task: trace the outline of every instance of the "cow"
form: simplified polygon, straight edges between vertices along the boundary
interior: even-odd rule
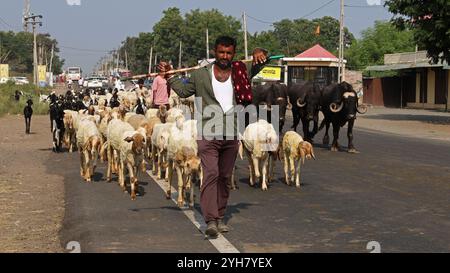
[[[284,125],[285,119],[286,110],[291,108],[288,98],[287,86],[284,84],[276,82],[269,82],[265,84],[257,86],[253,89],[253,96],[252,103],[257,107],[259,112],[259,106],[268,111],[268,122],[271,122],[271,114],[272,106],[276,105],[279,106],[279,126],[278,131],[281,133]]]
[[[311,143],[315,135],[318,131],[318,124],[320,105],[321,89],[317,83],[303,81],[289,86],[288,91],[289,99],[292,104],[293,122],[292,129],[296,130],[299,123],[302,122],[304,136],[305,140]],[[309,125],[312,120],[314,124],[312,131],[310,131]]]
[[[358,98],[357,94],[351,85],[345,81],[338,84],[333,84],[326,86],[322,92],[321,107],[321,111],[323,112],[324,118],[320,126],[319,131],[326,125],[326,131],[323,140],[323,145],[329,145],[329,139],[328,132],[331,122],[333,125],[333,140],[331,148],[331,151],[338,151],[339,147],[338,140],[340,127],[343,127],[348,121],[348,129],[347,133],[348,139],[348,153],[358,153],[353,144],[353,128],[357,112],[363,114],[367,112],[367,107],[358,105]]]

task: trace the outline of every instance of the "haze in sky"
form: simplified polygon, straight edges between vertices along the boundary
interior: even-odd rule
[[[162,18],[162,12],[170,7],[178,7],[183,14],[193,9],[209,10],[215,8],[225,14],[240,19],[244,10],[249,16],[247,22],[249,33],[273,29],[269,22],[275,22],[286,18],[291,20],[299,18],[313,19],[328,16],[339,18],[339,0],[318,0],[314,1],[300,0],[181,0],[88,0],[31,0],[31,12],[43,15],[43,25],[38,31],[42,33],[50,33],[59,43],[61,57],[65,59],[65,67],[78,65],[82,67],[85,73],[90,73],[95,65],[101,57],[107,55],[108,51],[118,48],[123,40],[130,36],[136,36],[141,32],[151,32],[153,25]],[[361,31],[374,25],[376,20],[389,20],[392,16],[382,5],[384,1],[378,0],[345,0],[345,25],[356,37],[360,37]],[[0,15],[0,31],[12,30],[17,31],[22,31],[22,16],[25,0],[1,0]]]

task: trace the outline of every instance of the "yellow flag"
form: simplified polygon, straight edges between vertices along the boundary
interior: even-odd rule
[[[315,32],[315,35],[318,36],[320,35],[320,25],[318,25]]]

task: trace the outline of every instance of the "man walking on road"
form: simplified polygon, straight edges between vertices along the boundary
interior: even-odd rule
[[[249,73],[244,63],[238,61],[233,63],[236,47],[236,41],[233,37],[222,36],[215,41],[215,62],[192,72],[189,80],[185,83],[175,75],[165,74],[172,89],[181,97],[186,98],[192,95],[202,98],[201,109],[203,109],[201,120],[197,120],[203,127],[201,140],[197,140],[198,146],[198,152],[201,159],[201,164],[203,172],[203,183],[201,188],[200,203],[202,213],[207,226],[205,233],[212,238],[217,237],[218,233],[228,232],[229,228],[223,221],[229,196],[229,186],[232,172],[238,152],[237,126],[235,117],[230,119],[226,117],[234,114],[234,109],[237,104],[244,104],[251,103],[252,97],[251,88],[249,79],[257,74],[267,59],[267,52],[262,49],[254,49],[253,54],[253,65]],[[164,66],[160,64],[159,69],[163,72],[170,70],[170,66]],[[208,131],[206,127],[207,123],[219,125]],[[213,115],[205,114],[208,107],[214,111]],[[231,120],[231,124],[226,124],[227,120]]]

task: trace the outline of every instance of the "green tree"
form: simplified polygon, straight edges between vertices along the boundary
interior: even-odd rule
[[[153,27],[153,31],[155,46],[155,52],[158,56],[160,58],[174,62],[178,61],[177,60],[179,49],[179,42],[181,41],[182,37],[185,27],[184,20],[180,13],[179,9],[174,7],[163,11],[164,17]]]
[[[237,55],[241,58],[244,54],[243,35],[241,31],[241,23],[233,17],[224,15],[216,9],[201,11],[198,9],[192,10],[185,15],[185,31],[183,35],[184,50],[183,59],[187,65],[192,65],[197,63],[197,61],[206,58],[206,30],[208,27],[210,56],[208,57],[213,57],[213,49],[215,40],[222,35],[228,35],[237,39],[238,44],[237,49]]]
[[[366,29],[362,33],[362,38],[359,40],[354,42],[350,48],[345,51],[345,56],[348,62],[347,67],[354,70],[361,70],[371,65],[384,64],[384,54],[412,51],[415,49],[415,44],[413,40],[413,35],[412,31],[401,31],[397,29],[390,22],[376,21],[374,27]]]
[[[22,74],[25,73],[32,73],[33,69],[33,37],[32,33],[22,32],[15,33],[11,31],[7,32],[0,32],[0,62],[9,63],[11,71]],[[37,37],[37,43],[42,46],[44,50],[43,57],[42,64],[49,64],[52,45],[54,45],[54,52],[52,72],[56,74],[61,73],[61,69],[65,61],[59,57],[58,52],[59,54],[58,42],[48,34],[39,34]]]
[[[389,0],[385,2],[385,6],[388,6],[390,12],[397,14],[391,21],[401,30],[406,29],[414,29],[414,40],[417,45],[426,49],[429,57],[431,57],[434,63],[445,61],[450,64],[450,0],[444,0],[425,1],[421,0]]]

